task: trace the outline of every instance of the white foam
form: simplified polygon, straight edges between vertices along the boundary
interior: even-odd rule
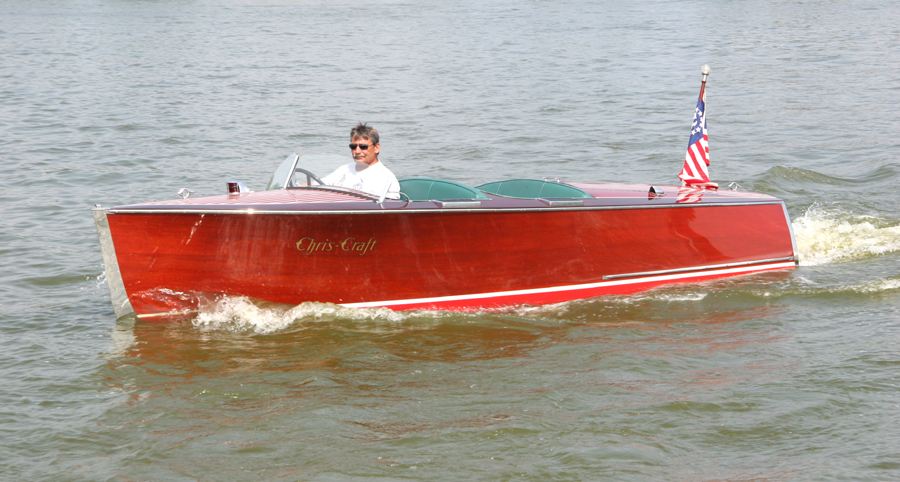
[[[204,330],[224,330],[238,332],[250,331],[261,334],[267,334],[292,329],[302,328],[306,324],[329,321],[349,321],[369,323],[369,330],[378,330],[395,326],[412,318],[433,320],[446,316],[460,315],[444,312],[417,311],[409,312],[398,312],[385,308],[376,308],[356,309],[328,303],[306,302],[293,307],[260,305],[245,297],[225,296],[215,302],[202,307],[197,317],[192,320],[193,325]],[[426,328],[419,322],[415,328]]]
[[[696,291],[664,292],[660,290],[671,289],[671,285],[654,290],[623,295],[605,295],[595,299],[578,299],[543,305],[512,306],[506,311],[523,317],[546,316],[561,313],[580,305],[601,302],[601,303],[630,305],[646,301],[679,302],[691,302],[700,301],[706,298],[709,293]]]
[[[637,293],[627,298],[620,298],[624,301],[641,301],[645,300],[671,302],[700,301],[707,297],[708,293],[702,292],[668,293],[650,292],[648,293]]]
[[[777,299],[786,296],[802,296],[837,295],[849,293],[865,294],[878,293],[900,289],[900,278],[889,278],[885,279],[879,279],[866,282],[847,285],[815,286],[792,287],[776,290],[749,290],[745,292],[756,297],[771,299]]]
[[[900,225],[890,226],[888,221],[871,216],[851,214],[837,209],[827,209],[818,205],[812,205],[805,214],[792,222],[801,266],[811,266],[860,259],[900,251]]]
[[[849,286],[848,289],[860,293],[874,293],[900,289],[900,279],[882,279],[880,280],[875,280],[867,283]]]

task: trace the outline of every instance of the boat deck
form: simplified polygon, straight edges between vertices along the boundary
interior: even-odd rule
[[[391,211],[464,209],[469,210],[544,209],[589,209],[623,207],[659,207],[686,204],[699,205],[780,203],[780,199],[764,194],[725,190],[718,191],[676,186],[654,186],[659,194],[651,194],[649,184],[573,183],[564,183],[587,193],[590,197],[580,198],[521,198],[504,196],[485,192],[487,199],[472,200],[464,199],[416,201],[398,200],[386,200],[379,204],[376,198],[367,194],[341,188],[325,187],[308,187],[151,202],[111,208],[110,212],[180,211],[185,212],[212,211],[246,211],[253,210],[258,212],[277,211]]]

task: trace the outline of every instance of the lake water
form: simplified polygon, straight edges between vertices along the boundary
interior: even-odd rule
[[[4,0],[0,2],[0,159],[4,176],[0,205],[0,480],[216,480],[344,480],[900,481],[900,4],[891,0],[567,1],[274,1]],[[382,159],[399,177],[430,176],[476,184],[505,178],[559,176],[570,180],[677,183],[704,64],[712,66],[707,89],[712,179],[785,199],[802,256],[799,269],[542,307],[521,307],[498,313],[389,312],[310,303],[285,311],[230,298],[190,322],[166,325],[114,318],[90,208],[173,198],[182,186],[204,195],[225,193],[225,181],[236,177],[257,191],[289,153],[345,153],[350,127],[365,120],[382,133]],[[337,166],[306,166],[321,175]]]

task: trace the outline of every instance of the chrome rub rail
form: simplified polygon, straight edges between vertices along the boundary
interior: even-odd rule
[[[602,277],[603,280],[610,280],[626,278],[649,276],[689,272],[716,269],[730,268],[734,267],[790,261],[795,261],[795,256],[762,260],[734,263],[683,268],[666,270],[630,273],[613,275],[607,275]]]
[[[375,214],[431,213],[452,212],[456,213],[463,212],[483,213],[538,212],[579,211],[627,210],[648,209],[695,208],[768,205],[783,204],[783,201],[763,201],[761,202],[722,203],[649,205],[562,207],[552,208],[548,206],[523,208],[498,208],[486,207],[478,209],[455,208],[451,210],[435,209],[411,209],[393,208],[381,210],[376,209],[368,210],[274,210],[250,208],[242,209],[183,209],[179,208],[161,209],[120,209],[112,208],[107,210],[107,214],[236,214],[259,215],[311,215],[358,214],[362,215]]]

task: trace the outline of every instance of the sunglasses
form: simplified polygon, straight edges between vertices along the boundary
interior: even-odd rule
[[[367,150],[371,146],[368,144],[362,144],[350,143],[349,146],[351,150],[355,150],[358,146],[361,150]]]

